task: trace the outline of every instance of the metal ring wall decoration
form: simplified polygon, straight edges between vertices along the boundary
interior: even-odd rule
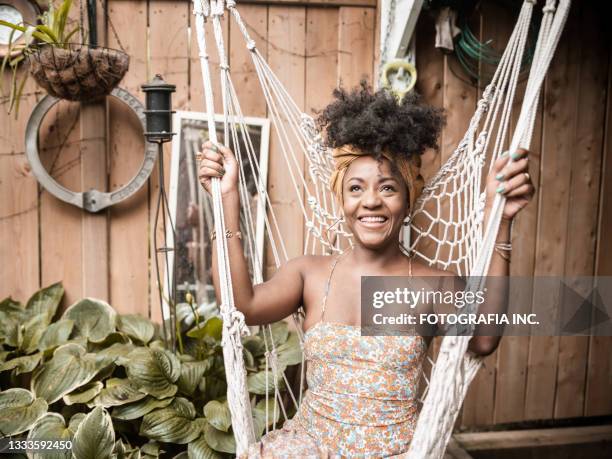
[[[157,157],[157,144],[145,141],[145,153],[143,162],[140,168],[133,178],[119,189],[109,192],[102,192],[95,189],[83,192],[77,192],[69,190],[59,184],[45,169],[40,160],[38,148],[38,133],[43,119],[48,112],[60,99],[46,95],[35,107],[27,123],[25,145],[26,154],[34,175],[43,187],[54,196],[63,201],[94,213],[126,199],[135,193],[148,179],[154,167]],[[145,133],[146,123],[143,104],[134,96],[124,89],[115,88],[110,95],[125,103],[137,116]]]

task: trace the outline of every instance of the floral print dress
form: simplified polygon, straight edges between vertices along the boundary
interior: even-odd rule
[[[361,336],[360,327],[320,320],[304,334],[304,352],[307,363],[307,380],[308,386],[297,414],[280,429],[270,432],[250,448],[248,458],[326,458],[349,457],[387,457],[406,452],[412,439],[418,413],[417,394],[422,363],[427,351],[426,341],[420,336]]]

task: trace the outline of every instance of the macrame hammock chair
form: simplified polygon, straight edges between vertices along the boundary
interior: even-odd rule
[[[452,155],[424,188],[409,219],[411,237],[404,240],[404,248],[430,265],[470,277],[466,288],[475,291],[482,287],[479,283],[488,271],[505,200],[501,195],[496,196],[488,223],[484,224],[484,190],[487,167],[506,150],[529,148],[542,85],[568,15],[570,0],[546,0],[533,59],[519,115],[511,139],[508,132],[535,0],[526,0],[522,5],[517,22],[491,83],[485,89],[463,138]],[[332,158],[312,117],[302,112],[262,56],[241,17],[234,0],[193,0],[210,140],[217,143],[214,102],[205,27],[212,24],[214,40],[220,63],[221,100],[225,143],[233,147],[240,169],[239,188],[243,205],[241,211],[246,223],[246,248],[254,283],[264,282],[255,244],[255,223],[249,203],[244,171],[248,170],[255,178],[259,198],[266,201],[265,228],[274,263],[278,267],[289,259],[272,203],[260,178],[257,154],[250,137],[231,76],[222,33],[221,16],[228,13],[243,35],[259,80],[278,143],[306,225],[304,254],[333,254],[351,246],[351,236],[344,227],[335,199],[329,188],[329,178],[333,168]],[[443,455],[469,385],[481,365],[481,359],[467,353],[470,329],[460,330],[464,336],[444,336],[422,399],[423,403],[407,458],[439,458]],[[235,308],[226,238],[218,237],[215,241],[218,258],[221,297],[220,312],[223,322],[223,351],[228,387],[227,396],[238,455],[244,454],[256,439],[243,359],[242,336],[249,333],[242,314]],[[290,385],[273,343],[271,328],[264,327],[267,360],[266,385],[286,419],[286,412],[281,401],[280,382]],[[225,234],[221,192],[218,178],[212,181],[212,203],[215,234]],[[289,391],[291,403],[298,405],[301,399],[304,367],[302,362],[299,395],[295,396]],[[299,336],[303,340],[300,313],[294,315]],[[266,402],[266,418],[276,419],[277,413],[271,413]]]

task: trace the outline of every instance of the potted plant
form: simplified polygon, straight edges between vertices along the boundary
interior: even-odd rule
[[[125,52],[103,47],[92,46],[82,43],[70,42],[81,28],[77,27],[69,28],[68,17],[73,0],[63,0],[57,8],[50,3],[48,10],[39,17],[40,23],[35,25],[23,24],[14,24],[0,19],[0,25],[12,28],[9,49],[2,61],[0,69],[0,78],[9,68],[12,73],[9,100],[9,111],[18,110],[19,101],[28,73],[24,73],[22,78],[18,79],[18,67],[26,61],[29,66],[29,72],[36,82],[51,95],[59,98],[76,101],[92,101],[108,95],[122,79],[129,67],[129,57]],[[12,36],[17,31],[21,32],[24,38],[21,43],[13,43]]]

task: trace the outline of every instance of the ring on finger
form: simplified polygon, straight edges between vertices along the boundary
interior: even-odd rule
[[[524,176],[527,182],[528,181],[530,180],[530,176],[528,172],[524,172]]]

